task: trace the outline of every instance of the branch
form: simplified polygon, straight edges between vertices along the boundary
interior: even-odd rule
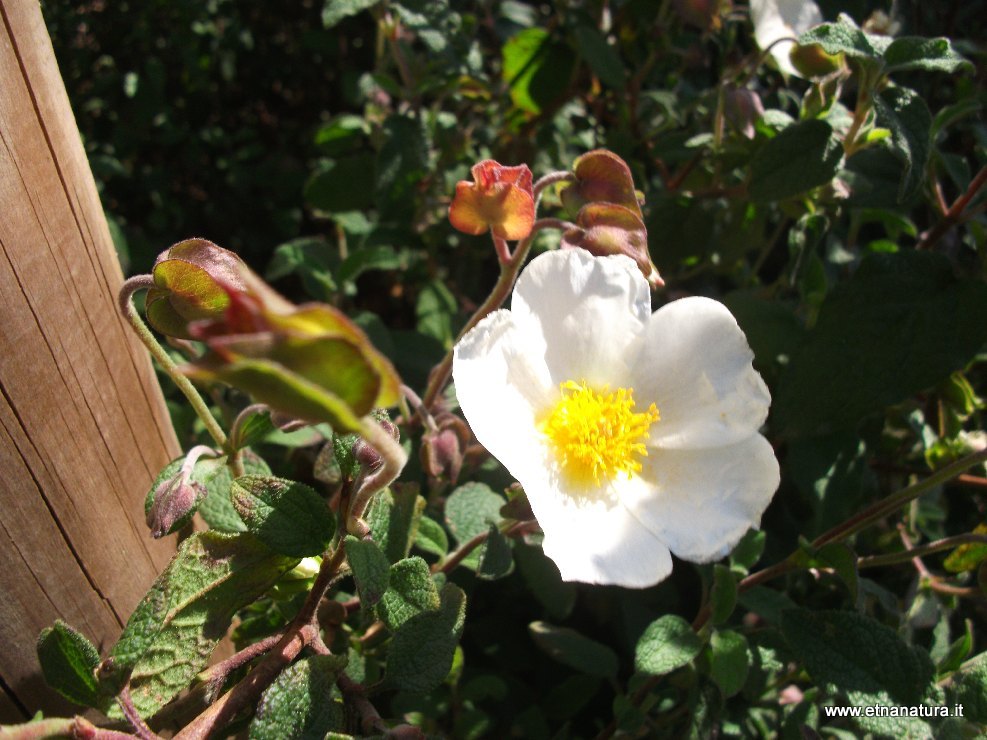
[[[987,182],[987,165],[976,174],[965,193],[956,200],[942,218],[922,239],[915,249],[928,249],[933,247],[950,229],[962,222],[963,213],[977,193]]]

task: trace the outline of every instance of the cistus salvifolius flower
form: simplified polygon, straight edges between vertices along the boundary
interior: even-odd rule
[[[634,262],[624,256],[595,257],[579,248],[541,254],[530,263],[516,284],[510,310],[497,310],[478,324],[456,345],[453,372],[459,403],[477,439],[520,481],[544,534],[543,548],[566,580],[646,588],[670,574],[673,554],[694,562],[709,562],[727,554],[751,526],[756,528],[779,483],[779,468],[771,446],[758,431],[766,418],[771,397],[752,363],[753,355],[735,319],[721,303],[701,297],[682,298],[651,313],[649,286]]]

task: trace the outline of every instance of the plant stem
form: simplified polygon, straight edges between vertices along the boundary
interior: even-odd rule
[[[305,646],[311,644],[319,635],[319,628],[315,621],[317,608],[345,559],[345,546],[341,541],[331,555],[324,560],[314,584],[304,604],[277,644],[266,656],[246,677],[209,707],[175,736],[176,740],[203,740],[228,723],[242,710],[256,702],[260,695],[297,656]]]
[[[859,558],[857,564],[858,569],[894,565],[967,544],[987,544],[987,536],[970,533],[945,538],[923,545],[910,548],[899,552]]]
[[[369,531],[369,527],[363,520],[363,516],[370,501],[374,495],[386,487],[397,478],[407,461],[407,455],[396,439],[374,418],[367,416],[362,419],[361,437],[380,455],[381,461],[379,467],[363,476],[352,496],[346,523],[347,532],[359,537],[365,536]]]
[[[129,321],[136,334],[161,367],[185,396],[197,415],[202,421],[210,435],[218,446],[227,449],[227,436],[213,415],[202,397],[189,379],[185,377],[140,317],[132,300],[134,294],[139,290],[154,287],[152,275],[137,275],[124,282],[119,295],[119,305],[122,312]]]
[[[977,193],[987,182],[987,165],[976,174],[965,193],[956,200],[941,219],[922,239],[915,249],[928,249],[935,245],[952,227],[960,223],[963,213]]]
[[[939,485],[956,477],[970,468],[987,461],[987,448],[963,458],[933,473],[929,476],[877,502],[816,538],[811,544],[817,548],[834,541],[842,540],[860,531]]]
[[[484,318],[503,304],[512,290],[518,274],[527,257],[536,235],[542,228],[557,228],[559,224],[567,223],[554,219],[540,219],[535,221],[530,234],[518,243],[514,253],[508,261],[500,263],[500,274],[496,283],[488,297],[469,319],[453,344],[457,343]],[[431,409],[448,380],[452,367],[454,350],[450,349],[441,361],[431,372],[422,402],[424,409]]]
[[[134,705],[130,694],[129,683],[125,683],[117,698],[118,703],[125,717],[134,730],[135,736],[141,740],[160,740],[159,736],[154,733],[147,725],[142,718]]]

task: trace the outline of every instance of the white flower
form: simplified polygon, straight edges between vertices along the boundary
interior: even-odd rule
[[[763,50],[769,49],[780,70],[786,74],[802,77],[791,62],[790,55],[794,41],[785,41],[781,39],[795,39],[803,32],[823,22],[823,16],[817,4],[811,0],[751,0],[750,11],[757,44]]]
[[[546,253],[533,260],[516,283],[510,310],[497,310],[478,324],[456,345],[453,372],[459,403],[478,440],[510,471],[523,487],[544,535],[543,548],[566,580],[645,587],[666,578],[672,569],[671,553],[697,563],[722,558],[760,518],[779,483],[779,470],[771,445],[757,432],[767,416],[770,393],[751,363],[753,355],[735,319],[721,303],[698,297],[679,299],[651,314],[649,287],[634,263],[624,256],[594,257],[579,248]]]

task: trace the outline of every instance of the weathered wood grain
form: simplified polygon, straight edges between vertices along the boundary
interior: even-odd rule
[[[115,296],[123,279],[37,0],[0,0],[0,565],[0,687],[6,696],[0,703],[4,722],[17,710],[65,710],[39,679],[34,643],[39,631],[59,617],[81,630],[98,645],[114,641],[128,615],[173,551],[173,542],[152,542],[143,521],[143,496],[154,476],[179,450],[147,355],[115,310]]]

